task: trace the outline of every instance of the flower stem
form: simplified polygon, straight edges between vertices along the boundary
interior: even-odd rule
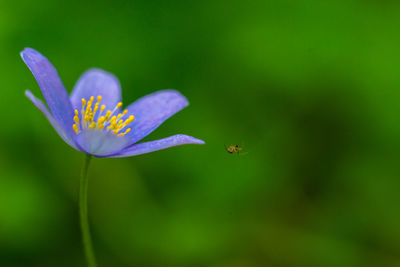
[[[79,202],[80,216],[80,220],[82,235],[83,244],[87,262],[89,267],[95,267],[97,266],[93,250],[88,220],[87,203],[88,179],[87,175],[89,166],[91,159],[92,155],[86,155],[81,174],[80,189]]]

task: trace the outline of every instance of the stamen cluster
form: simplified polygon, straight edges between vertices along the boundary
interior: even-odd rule
[[[114,113],[122,106],[122,102],[118,103],[113,110],[107,110],[103,117],[103,113],[106,108],[105,104],[100,106],[101,99],[102,101],[102,96],[97,96],[97,101],[92,109],[94,98],[92,95],[88,101],[82,98],[81,120],[80,121],[79,115],[79,111],[75,109],[75,115],[73,119],[75,123],[73,125],[73,129],[78,135],[83,129],[93,130],[97,130],[109,132],[113,133],[114,135],[123,136],[131,131],[131,128],[126,128],[124,132],[121,132],[126,126],[133,122],[135,116],[131,115],[124,121],[122,118],[129,112],[126,109],[121,113],[115,116]],[[100,110],[98,114],[96,114],[98,110]]]

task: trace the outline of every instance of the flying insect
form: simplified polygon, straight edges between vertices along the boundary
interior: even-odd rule
[[[249,152],[243,152],[245,153],[240,154],[240,151],[242,151],[244,146],[239,147],[239,145],[230,145],[228,148],[225,144],[224,146],[226,151],[231,154],[236,153],[239,155],[243,155],[247,154]]]

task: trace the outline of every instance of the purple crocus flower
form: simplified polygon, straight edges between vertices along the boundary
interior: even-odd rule
[[[56,70],[47,58],[32,48],[26,48],[21,53],[22,58],[33,74],[37,81],[50,110],[28,90],[24,93],[46,117],[56,131],[65,142],[77,150],[98,157],[127,157],[151,152],[175,146],[187,144],[204,144],[203,141],[190,136],[179,134],[155,141],[136,143],[148,135],[170,117],[188,105],[187,99],[181,94],[174,90],[162,90],[143,97],[130,105],[126,109],[122,109],[120,82],[114,75],[99,69],[91,69],[85,72],[79,79],[72,92],[69,96]]]

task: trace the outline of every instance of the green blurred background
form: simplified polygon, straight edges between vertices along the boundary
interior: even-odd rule
[[[18,55],[24,47],[33,47],[50,58],[70,92],[81,73],[91,67],[98,67],[114,73],[120,79],[125,104],[159,89],[175,88],[189,98],[190,106],[174,116],[144,140],[152,140],[183,132],[205,140],[206,146],[183,146],[136,157],[120,159],[95,159],[90,169],[89,210],[95,249],[100,266],[206,266],[214,267],[309,266],[400,266],[400,104],[400,5],[398,1],[358,0],[160,1],[0,1],[1,150],[0,155],[0,266],[85,266],[81,244],[77,203],[80,170],[84,155],[67,146],[57,135],[43,116],[23,95],[26,88],[42,98],[35,80]],[[224,144],[242,144],[249,153],[244,156],[230,155],[224,149]]]

